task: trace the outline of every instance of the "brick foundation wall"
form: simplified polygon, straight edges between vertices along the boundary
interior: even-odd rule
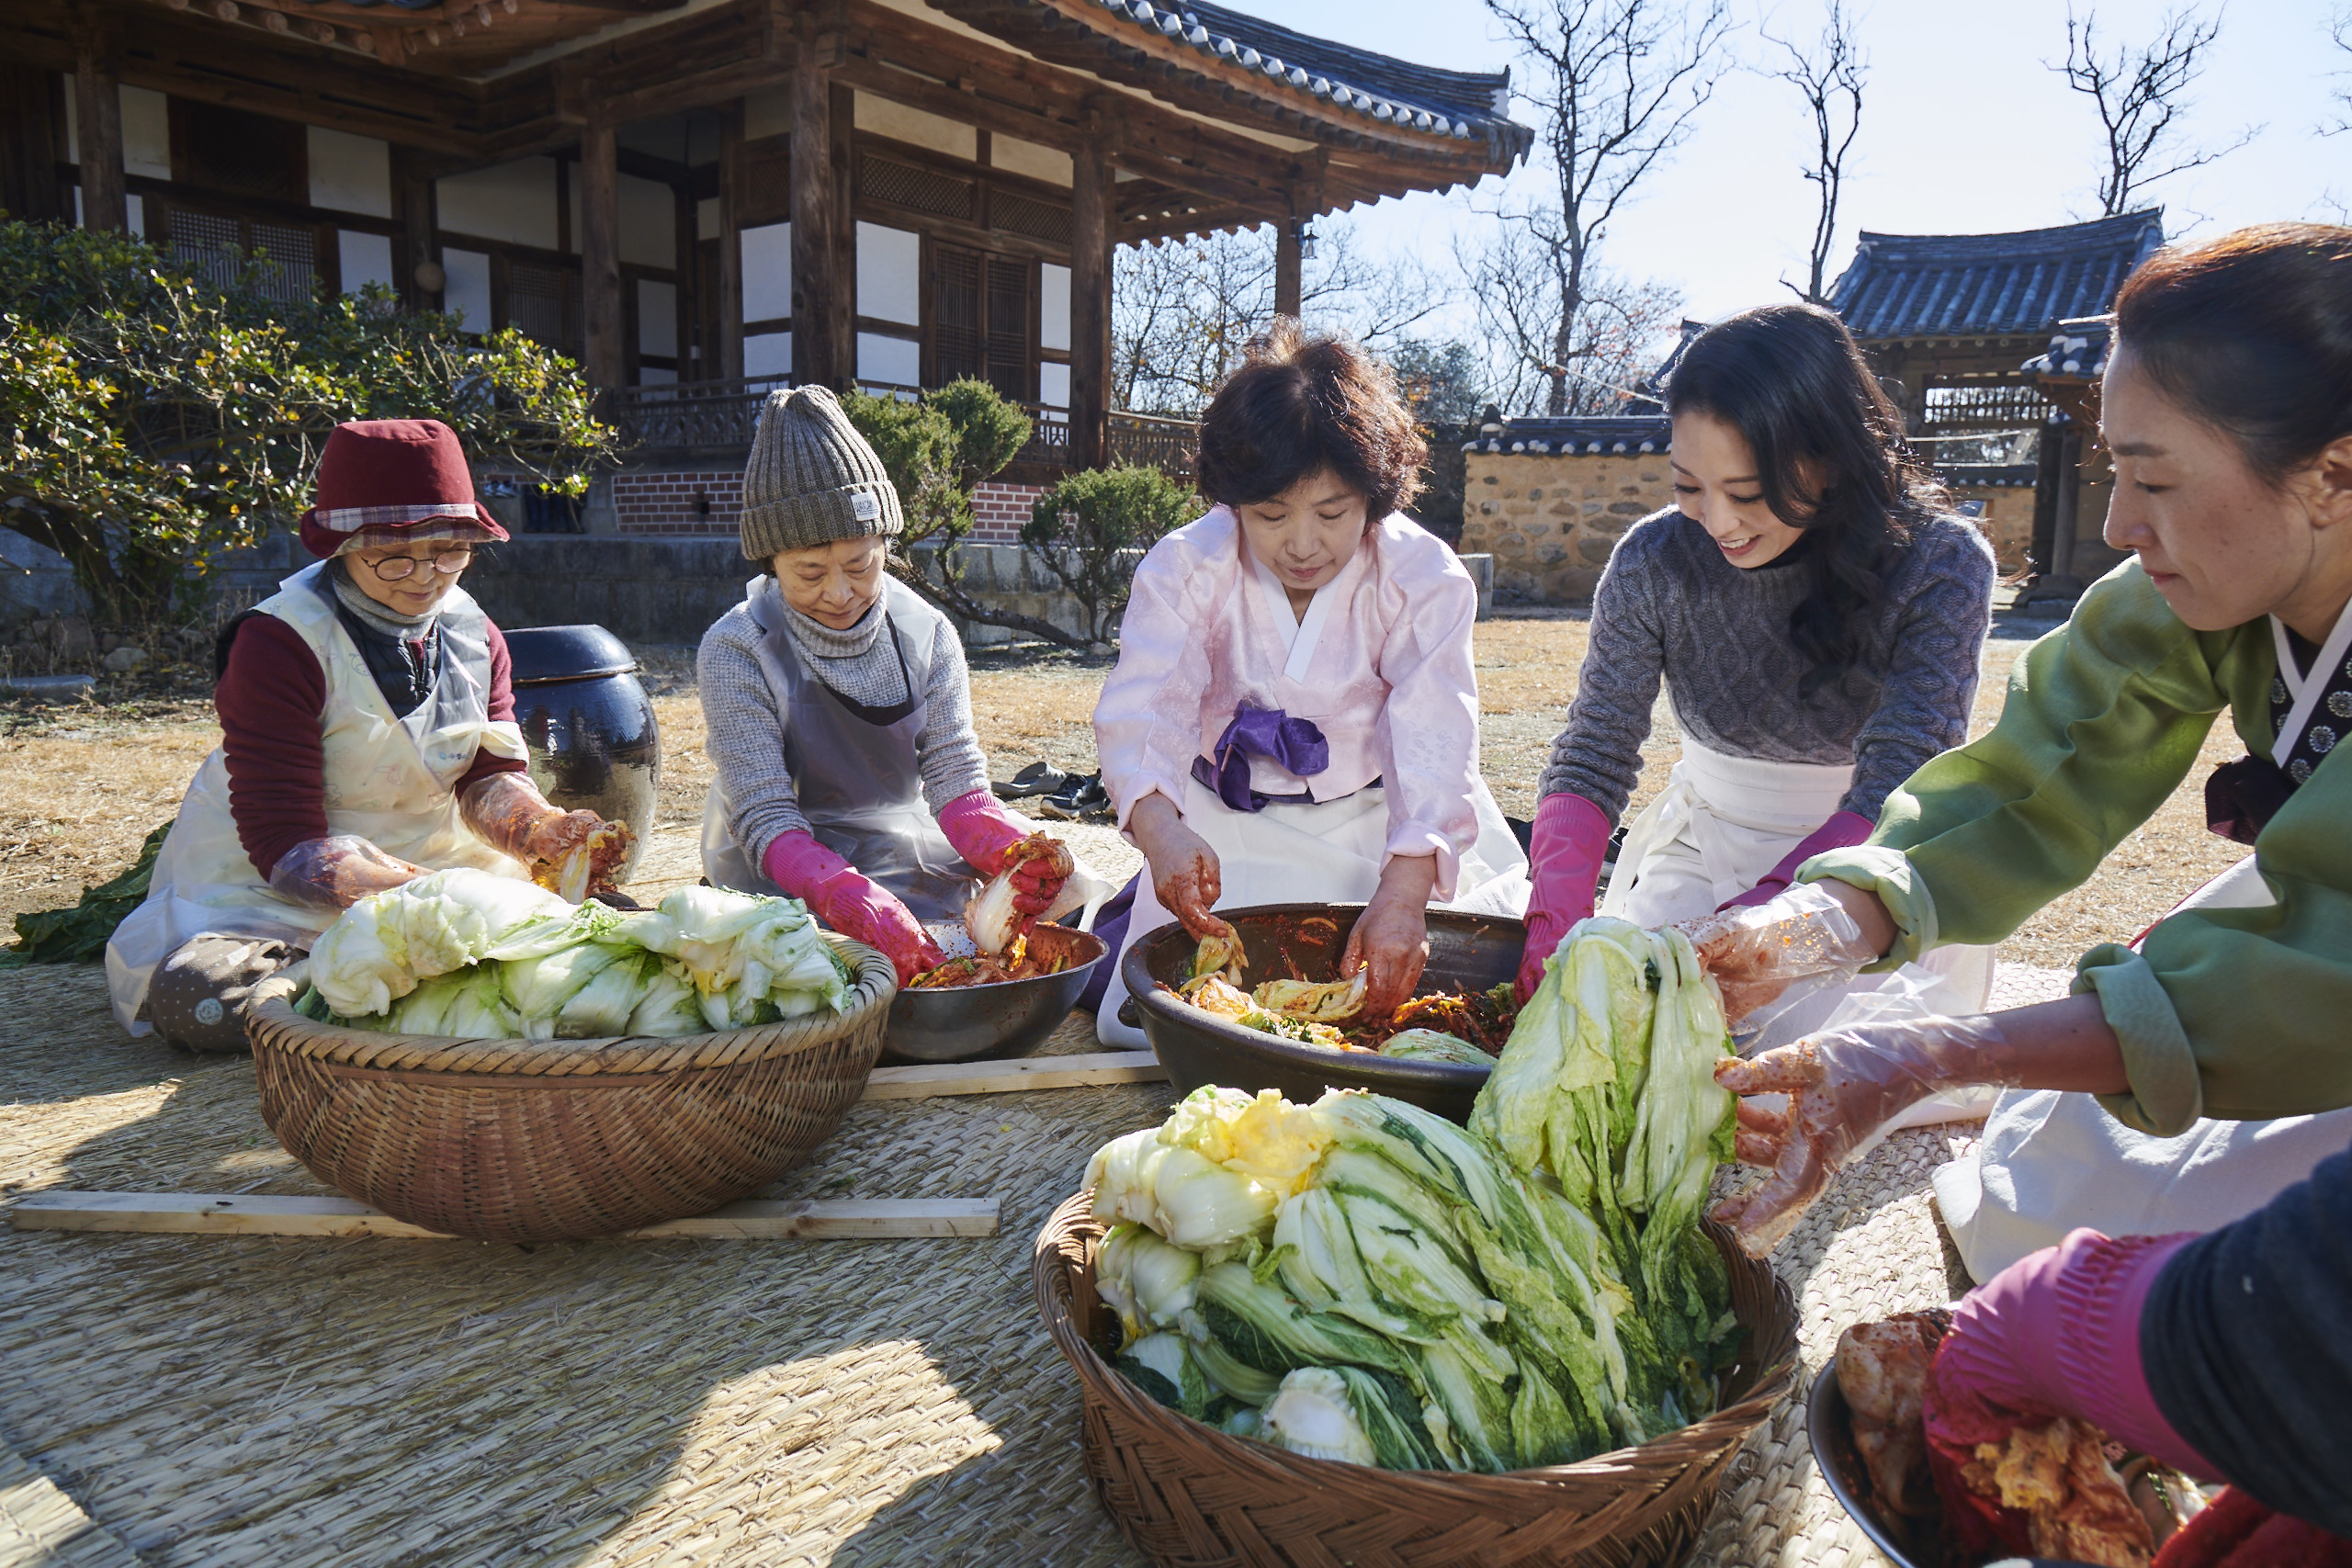
[[[733,536],[738,533],[742,488],[741,471],[624,469],[614,473],[609,479],[617,530],[625,536]],[[1044,492],[1043,486],[984,482],[975,493],[976,525],[969,537],[973,543],[1018,544],[1020,529],[1028,522],[1032,506]]]

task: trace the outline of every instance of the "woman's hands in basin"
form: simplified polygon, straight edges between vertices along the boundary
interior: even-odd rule
[[[1381,874],[1379,886],[1351,931],[1339,970],[1342,978],[1351,978],[1361,970],[1370,971],[1361,1017],[1382,1018],[1413,995],[1430,953],[1425,910],[1435,884],[1437,865],[1434,855],[1392,856]]]
[[[1184,823],[1174,803],[1157,792],[1134,805],[1127,825],[1130,836],[1145,855],[1155,895],[1163,908],[1195,939],[1229,936],[1232,929],[1212,910],[1221,893],[1220,866],[1215,851]]]

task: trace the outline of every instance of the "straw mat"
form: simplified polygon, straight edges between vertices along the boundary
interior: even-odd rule
[[[1129,1564],[1136,1562],[1093,1502],[1080,1462],[1078,1391],[1029,1300],[1029,1241],[1102,1141],[1165,1114],[1163,1084],[860,1105],[814,1162],[775,1188],[777,1196],[999,1197],[1003,1228],[996,1238],[802,1244],[606,1242],[519,1247],[462,1243],[0,1233],[0,1438],[61,1493],[32,1515],[25,1479],[0,1456],[0,1563],[125,1563],[110,1538],[149,1565],[395,1564]],[[189,1058],[119,1034],[91,966],[0,973],[0,1013],[15,1023],[0,1062],[0,1200],[31,1188],[318,1192],[259,1122],[249,1061]],[[1953,1284],[1922,1190],[1950,1130],[1902,1134],[1849,1176],[1781,1254],[1804,1303],[1805,1361],[1818,1367],[1845,1322],[1948,1299]],[[1818,1483],[1792,1406],[1736,1460],[1730,1489],[1695,1562],[1756,1564],[1868,1562]],[[1094,1049],[1090,1019],[1077,1015],[1045,1049]],[[88,1549],[24,1545],[40,1529],[80,1530]]]

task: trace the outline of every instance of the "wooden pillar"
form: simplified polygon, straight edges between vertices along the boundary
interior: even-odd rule
[[[703,279],[699,264],[697,202],[690,181],[673,186],[675,273],[673,294],[675,378],[681,381],[707,378],[717,373],[712,367],[713,348],[699,342],[698,324],[704,318]]]
[[[2075,583],[2075,565],[2083,449],[2082,427],[2072,420],[2064,426],[2059,464],[2058,485],[2050,574],[2062,584]]]
[[[1111,213],[1113,177],[1105,129],[1096,120],[1073,158],[1071,270],[1071,445],[1074,464],[1081,468],[1099,467],[1103,461],[1106,420],[1110,403],[1113,233]]]
[[[790,190],[793,350],[796,383],[840,387],[852,368],[845,344],[848,325],[840,288],[837,188],[829,55],[839,43],[838,34],[820,34],[811,27],[803,32],[794,62],[791,82]]]
[[[834,196],[833,268],[836,330],[831,337],[842,386],[854,385],[857,372],[856,327],[856,235],[854,213],[854,91],[845,85],[834,84],[831,88],[829,151]]]
[[[0,209],[28,220],[49,220],[72,214],[62,207],[58,165],[63,160],[55,130],[58,107],[54,73],[28,64],[0,62]]]
[[[623,304],[617,245],[617,173],[615,127],[593,120],[583,130],[580,141],[582,164],[581,241],[584,337],[583,370],[591,385],[602,389],[620,386],[624,371]]]
[[[719,165],[718,287],[716,360],[705,373],[732,380],[743,377],[743,299],[741,243],[741,169],[745,108],[740,98],[722,105]]]
[[[1298,318],[1302,311],[1303,280],[1303,250],[1301,231],[1305,220],[1298,216],[1295,205],[1291,216],[1277,223],[1274,274],[1274,313],[1278,316]]]
[[[92,230],[126,230],[128,224],[119,83],[110,36],[93,22],[77,28],[76,45],[75,99],[83,226]]]
[[[435,186],[425,162],[415,150],[397,145],[390,152],[394,201],[401,228],[397,283],[398,291],[410,308],[424,311],[441,308],[443,288],[426,285],[441,278]]]

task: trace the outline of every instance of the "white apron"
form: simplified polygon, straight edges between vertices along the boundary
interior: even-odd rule
[[[2116,1121],[2089,1095],[2046,1090],[2010,1090],[1999,1096],[1976,1155],[1938,1168],[1932,1178],[1937,1204],[1972,1276],[1980,1281],[2083,1225],[2114,1235],[2207,1232],[2252,1213],[2311,1173],[2320,1160],[2352,1146],[2352,1108],[2266,1121],[2199,1120],[2174,1138],[2153,1138]],[[2275,616],[2281,674],[2296,699],[2273,749],[2283,767],[2325,685],[2324,675],[2352,650],[2352,608],[2346,608],[2307,681],[2298,681]],[[2177,905],[2171,914],[2199,908],[2258,908],[2277,901],[2250,854]]]
[[[278,592],[257,607],[295,628],[318,659],[327,688],[321,716],[325,806],[330,834],[361,836],[390,855],[435,870],[464,865],[522,877],[526,868],[478,839],[461,821],[453,787],[482,750],[503,758],[528,758],[519,726],[487,718],[491,675],[485,616],[469,594],[452,587],[437,617],[444,651],[432,694],[405,717],[394,716],[353,640],[338,622],[324,562],[285,579]],[[154,969],[183,943],[206,932],[284,942],[306,950],[335,912],[280,898],[254,866],[237,837],[223,751],[217,748],[199,768],[159,853],[146,900],[119,926],[106,951],[106,970],[115,1016],[136,1037],[152,1032],[139,1017]]]
[[[1389,829],[1385,789],[1376,786],[1326,803],[1273,803],[1255,814],[1235,811],[1198,781],[1188,777],[1180,808],[1185,825],[1205,840],[1219,858],[1220,909],[1293,902],[1362,903],[1376,890]],[[1460,857],[1455,897],[1435,908],[1522,918],[1531,891],[1524,854],[1483,780],[1474,798],[1479,832],[1473,846]],[[1107,1045],[1134,1050],[1148,1044],[1140,1030],[1120,1022],[1116,1014],[1129,993],[1115,965],[1097,1017],[1098,1038]],[[1173,920],[1157,898],[1148,866],[1136,884],[1134,906],[1117,962],[1141,939]]]
[[[1851,766],[1771,761],[1716,752],[1685,736],[1681,754],[1659,794],[1629,823],[1611,883],[1597,912],[1652,928],[1697,918],[1752,888],[1838,809],[1853,779]],[[1849,994],[1875,989],[1884,977],[1864,975],[1849,983],[1800,983],[1774,1006],[1758,1032],[1741,1043],[1748,1053],[1792,1042],[1817,1030]],[[1958,1011],[1980,1012],[1990,994],[1994,953],[1988,947],[1940,947],[1919,962],[1946,983],[1944,995]],[[1984,1112],[1989,1094],[1932,1101],[1943,1114],[1920,1109],[1904,1124]]]

